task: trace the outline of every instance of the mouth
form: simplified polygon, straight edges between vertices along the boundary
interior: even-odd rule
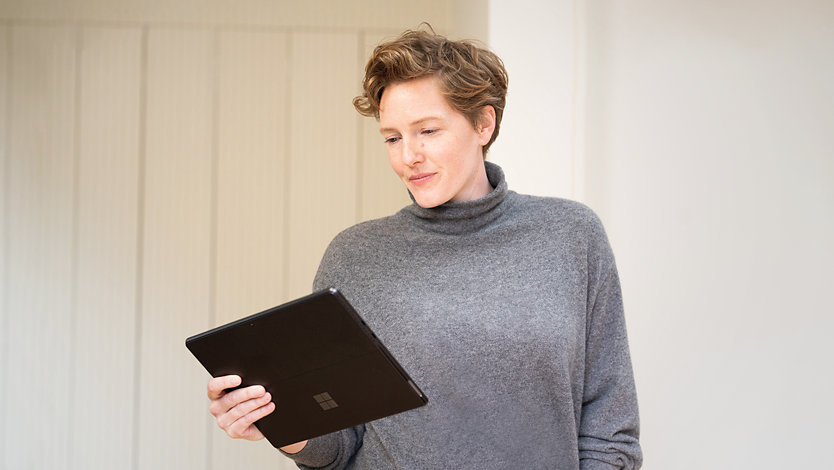
[[[437,173],[419,173],[409,176],[409,182],[415,185],[420,185],[426,183],[432,179]]]

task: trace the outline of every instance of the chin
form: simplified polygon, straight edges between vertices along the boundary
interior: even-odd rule
[[[415,202],[421,207],[427,209],[436,207],[443,204],[447,201],[440,198],[424,196],[417,196],[412,193],[414,197]]]
[[[430,200],[423,200],[415,197],[415,201],[420,207],[428,209],[431,208],[436,207],[441,204]]]

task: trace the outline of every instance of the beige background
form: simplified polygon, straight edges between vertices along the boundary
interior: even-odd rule
[[[266,443],[232,442],[210,423],[204,392],[207,375],[183,347],[186,336],[310,292],[312,278],[325,245],[338,231],[361,220],[389,214],[408,202],[408,197],[390,171],[373,120],[359,118],[350,101],[357,94],[364,60],[375,43],[425,19],[442,31],[451,28],[455,8],[442,1],[422,2],[420,12],[405,2],[157,2],[5,2],[0,10],[0,108],[3,160],[2,392],[0,428],[0,467],[9,469],[178,468],[274,467],[288,464]]]
[[[428,20],[442,33],[488,41],[509,66],[510,92],[502,132],[489,157],[504,166],[512,189],[584,200],[603,217],[620,266],[641,408],[646,469],[820,468],[820,453],[834,438],[831,403],[834,316],[827,294],[834,282],[834,138],[834,5],[825,0],[787,2],[609,1],[270,1],[4,0],[0,2],[0,440],[0,469],[293,468],[266,443],[229,441],[211,422],[204,394],[206,375],[182,345],[185,336],[308,292],[319,257],[333,234],[358,221],[391,213],[409,200],[389,169],[374,121],[361,118],[351,109],[366,55],[378,40]]]

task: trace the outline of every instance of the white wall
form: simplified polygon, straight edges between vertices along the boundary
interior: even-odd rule
[[[577,144],[576,111],[577,81],[580,71],[576,62],[579,44],[575,38],[579,30],[575,3],[567,0],[527,0],[519,2],[491,1],[489,7],[489,46],[503,59],[509,75],[509,87],[506,107],[498,138],[493,145],[487,158],[503,167],[508,182],[515,190],[540,195],[570,197],[580,190],[578,177],[581,169],[576,150]]]
[[[552,2],[491,2],[490,39],[507,56],[511,84],[541,81],[530,65],[546,60],[568,32],[549,27],[551,42],[533,50],[523,44],[525,39],[544,36],[529,26],[545,23],[576,29],[581,40],[572,48],[577,69],[574,161],[585,173],[572,196],[584,200],[602,216],[616,254],[623,284],[633,359],[640,401],[646,469],[824,468],[833,434],[834,406],[829,398],[834,384],[834,310],[829,299],[834,278],[834,107],[834,4],[824,0],[791,2],[608,1],[586,3],[567,1]],[[540,130],[560,125],[545,105],[541,111],[507,116],[507,126],[536,130],[528,135],[503,134],[501,151],[539,144],[553,161],[545,164],[525,152],[506,156],[527,169],[513,173],[511,187],[548,194],[553,169],[567,162],[562,126],[547,134]],[[564,86],[570,73],[558,67],[559,76],[539,87]],[[564,25],[571,4],[580,14],[573,24]]]

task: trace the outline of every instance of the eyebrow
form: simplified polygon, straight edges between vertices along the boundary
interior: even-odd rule
[[[441,122],[442,118],[438,116],[426,116],[428,117],[421,118],[417,120],[410,123],[409,126],[416,126],[424,123],[428,121],[437,120]],[[389,132],[396,132],[397,130],[393,128],[380,128],[380,133],[383,134]]]

